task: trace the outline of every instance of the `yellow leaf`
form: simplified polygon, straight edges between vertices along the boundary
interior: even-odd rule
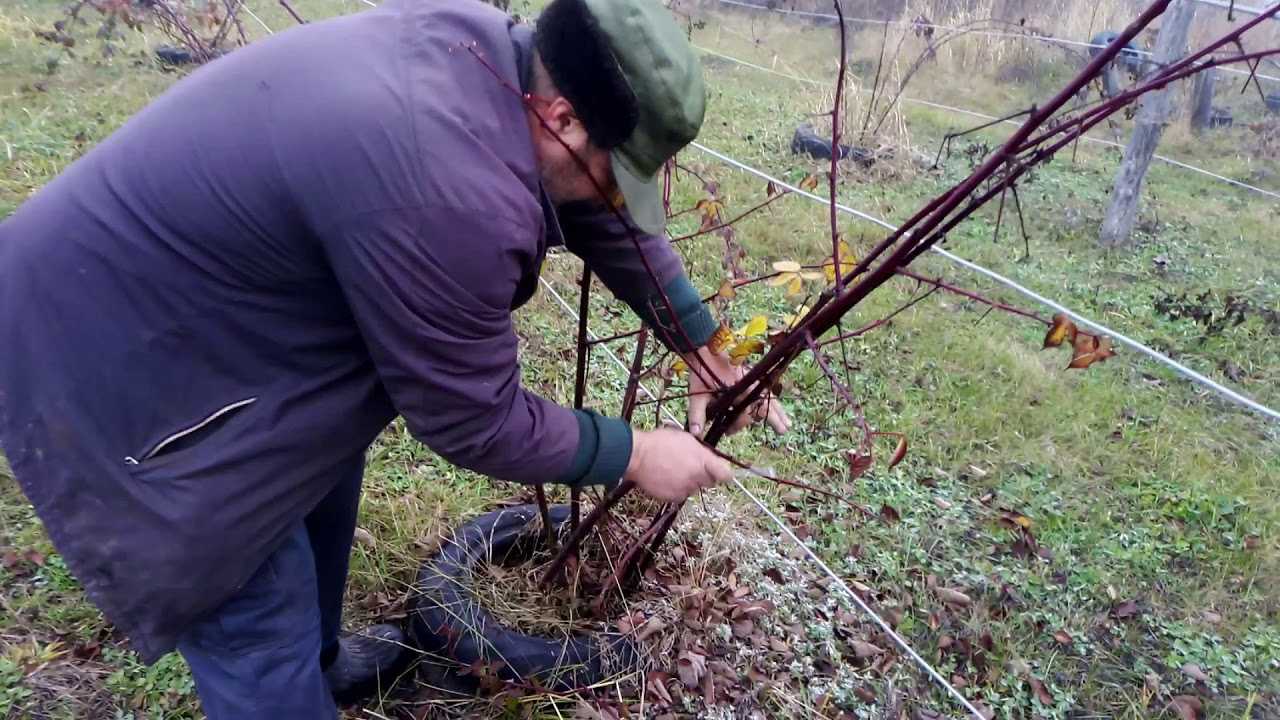
[[[761,337],[767,332],[768,322],[767,318],[762,315],[757,315],[750,320],[744,327],[738,330],[737,334],[744,338],[750,338]]]
[[[726,279],[721,285],[717,292],[717,297],[727,300],[733,300],[736,296],[736,289],[732,280]]]
[[[687,365],[683,359],[678,358],[672,363],[671,368],[674,373],[679,376],[683,376],[687,371]]]
[[[856,266],[856,258],[846,241],[840,240],[838,244],[840,259],[840,274],[844,275],[852,271]],[[828,257],[822,264],[823,273],[828,283],[834,283],[836,276],[836,269],[833,257]]]
[[[801,278],[798,274],[791,274],[789,283],[787,284],[786,293],[788,297],[792,297],[799,296],[803,291],[803,282]]]
[[[1043,348],[1047,348],[1060,346],[1065,341],[1074,343],[1077,336],[1077,329],[1074,323],[1063,313],[1053,315],[1051,326],[1044,339]]]
[[[801,279],[808,281],[814,281],[824,279],[824,273],[811,271],[805,271],[800,273]]]
[[[773,262],[773,269],[778,272],[789,273],[799,273],[801,270],[801,265],[795,261],[786,260],[782,261]]]
[[[765,282],[769,286],[774,287],[786,284],[794,277],[798,276],[794,273],[781,273],[770,278]]]
[[[729,349],[730,363],[736,365],[742,365],[751,354],[758,353],[764,349],[764,341],[758,338],[747,338],[737,343]]]

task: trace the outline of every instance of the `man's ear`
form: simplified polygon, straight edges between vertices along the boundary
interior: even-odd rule
[[[586,148],[588,139],[585,127],[576,113],[571,103],[561,96],[554,99],[543,108],[540,114],[548,127],[575,151],[580,152]]]

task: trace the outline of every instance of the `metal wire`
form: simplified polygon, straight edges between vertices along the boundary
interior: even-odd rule
[[[1065,314],[1076,322],[1096,332],[1108,335],[1117,341],[1172,369],[1181,375],[1247,408],[1274,420],[1280,420],[1280,413],[1188,367],[1129,337],[1084,316],[1055,301],[1049,299],[996,272],[964,259],[934,245],[931,250],[961,266],[979,273],[1025,296]],[[799,188],[771,175],[694,141],[691,146],[727,164],[766,180],[825,206],[829,206],[829,200]],[[862,211],[837,203],[837,210],[864,219],[890,231],[897,231],[897,226]]]
[[[1256,186],[1156,153],[1154,158],[1171,165],[1194,172],[1231,185],[1280,200],[1280,193]],[[760,71],[798,82],[826,87],[829,83],[796,76],[743,60],[721,52],[695,45],[693,46],[700,51]],[[903,95],[900,99],[909,103],[989,120],[998,120],[998,117],[976,111]],[[1122,143],[1086,135],[1081,138],[1085,142],[1116,148],[1125,148]],[[1003,124],[1020,127],[1021,123],[1014,120],[1001,120]],[[862,88],[858,88],[858,92],[869,92]]]
[[[935,24],[926,22],[883,20],[867,18],[856,18],[845,16],[844,21],[849,24],[863,24],[909,28],[927,28],[948,31],[956,31],[972,35],[1035,41],[1050,44],[1097,49],[1104,49],[1108,45],[1082,41],[1072,40],[1034,33],[976,29]],[[816,12],[771,8],[737,0],[716,0],[722,4],[785,15],[792,15],[837,20],[838,15]],[[1222,71],[1233,74],[1256,77],[1275,82],[1280,82],[1280,77],[1254,73],[1234,68],[1222,67]],[[1153,56],[1150,51],[1133,48],[1126,53],[1149,57]],[[1264,10],[1254,10],[1252,14],[1261,14]],[[1194,0],[1198,2],[1207,2],[1207,0]]]

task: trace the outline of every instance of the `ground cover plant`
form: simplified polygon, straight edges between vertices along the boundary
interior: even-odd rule
[[[734,438],[725,450],[785,477],[840,489],[853,503],[831,503],[760,480],[751,481],[836,569],[896,622],[898,629],[955,683],[1001,716],[1146,716],[1185,712],[1193,696],[1211,717],[1269,716],[1276,691],[1275,504],[1267,490],[1278,474],[1274,428],[1200,395],[1163,370],[1123,356],[1082,376],[1063,376],[1064,357],[1038,352],[1045,330],[981,309],[972,298],[937,293],[895,316],[890,326],[850,341],[850,386],[880,428],[907,433],[911,451],[892,469],[883,461],[849,482],[848,442],[830,431],[837,404],[824,373],[815,363],[798,363],[782,397],[799,421],[791,438]],[[1021,189],[1032,249],[1028,260],[1007,216],[1002,242],[992,243],[996,209],[949,235],[948,246],[1098,317],[1274,403],[1275,354],[1262,313],[1235,324],[1196,320],[1232,292],[1251,290],[1253,306],[1274,310],[1274,268],[1250,260],[1274,252],[1274,205],[1157,167],[1153,171],[1150,223],[1132,254],[1106,256],[1090,239],[1115,159],[1083,150],[1041,169]],[[777,606],[755,621],[769,636],[750,662],[730,640],[708,660],[733,666],[748,688],[773,687],[755,706],[768,715],[951,711],[866,623],[789,552],[738,493],[719,491],[691,504],[669,547],[747,548],[733,568],[705,556],[686,565],[704,571],[696,588],[702,613],[749,585],[749,597]],[[129,659],[76,591],[10,481],[4,491],[5,615],[0,683],[14,713],[61,712],[76,717],[184,716],[194,712],[189,682],[177,660],[145,671]],[[0,211],[6,211],[169,81],[139,50],[93,66],[65,62],[49,74],[46,46],[7,27],[42,28],[59,9],[53,4],[31,3],[5,15],[5,98],[0,134],[7,149]],[[495,487],[444,465],[394,427],[373,454],[351,600],[353,614],[395,615],[421,557],[458,517],[475,514],[520,489]],[[708,64],[712,112],[701,142],[798,183],[827,167],[789,156],[790,132],[802,117],[831,107],[830,88],[801,88],[730,65]],[[733,225],[745,272],[825,287],[817,238],[829,237],[830,218],[825,207],[784,195]],[[845,169],[839,199],[896,221],[971,172],[971,156],[954,151],[938,171],[908,163]],[[832,28],[765,26],[765,41],[722,42],[745,27],[742,17],[704,13],[694,40],[765,65],[786,53],[790,72],[831,76]],[[521,321],[527,380],[552,397],[572,402],[572,347],[577,328],[545,292]],[[693,151],[681,155],[671,200],[675,211],[709,200],[709,180],[726,220],[770,199],[766,184]],[[758,315],[775,331],[792,323],[804,298],[787,297],[785,284],[741,287],[723,311],[745,341]],[[950,117],[903,106],[906,140],[931,158],[944,132],[968,126]],[[680,243],[702,287],[714,292],[726,280],[723,246],[692,240]],[[587,365],[592,401],[613,410],[626,381],[598,351]],[[610,299],[596,292],[587,302],[593,331],[606,337],[635,327]],[[448,698],[394,698],[355,715],[443,712],[460,704]],[[973,93],[991,92],[993,115],[1044,95],[975,80]],[[862,257],[880,229],[840,219],[840,229],[853,257]],[[870,296],[850,330],[898,309],[908,295]],[[554,258],[545,279],[568,296],[582,270],[567,258]],[[487,711],[553,713],[544,699],[507,697]],[[672,236],[694,234],[706,220],[707,205],[674,219]],[[917,94],[957,82],[928,67],[907,88]],[[927,274],[971,286],[973,281],[930,259]],[[862,41],[852,41],[854,62],[876,54],[878,37]],[[597,712],[625,711],[632,703],[606,701],[587,693]],[[678,696],[684,679],[671,667],[659,684]],[[255,7],[273,27],[287,27],[287,14]],[[357,6],[300,6],[311,18]],[[1009,130],[992,128],[977,138],[994,146]],[[1163,293],[1193,292],[1187,299],[1156,305]],[[565,715],[580,710],[572,698],[557,705]],[[988,286],[982,296],[1018,302]],[[706,638],[720,632],[718,621],[698,632]],[[639,406],[645,422],[656,414],[651,403]],[[1203,163],[1224,159],[1200,146]],[[888,460],[897,438],[879,450]]]

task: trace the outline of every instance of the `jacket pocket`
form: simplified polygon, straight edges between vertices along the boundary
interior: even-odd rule
[[[223,406],[197,422],[170,434],[151,444],[140,456],[127,456],[124,461],[128,465],[139,465],[144,462],[191,447],[220,428],[238,412],[257,401],[258,397],[250,397]]]

